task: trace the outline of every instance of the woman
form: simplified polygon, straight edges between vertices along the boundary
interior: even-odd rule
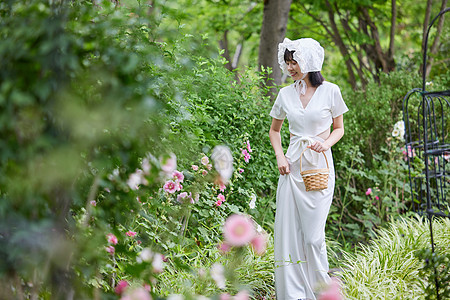
[[[287,38],[278,46],[278,60],[283,71],[289,74],[295,82],[281,89],[270,113],[273,118],[269,134],[270,140],[274,149],[280,174],[277,192],[275,226],[275,285],[278,300],[299,299],[316,299],[314,292],[320,284],[329,283],[328,264],[325,241],[325,224],[333,196],[335,180],[331,147],[342,138],[344,133],[343,114],[349,110],[343,100],[338,86],[324,80],[320,72],[323,64],[324,50],[317,41],[308,38],[291,41]],[[326,168],[326,163],[322,153],[326,155],[330,170],[328,181],[328,188],[318,191],[306,191],[300,172],[300,156],[305,147],[310,149],[304,152],[302,160],[302,169]],[[280,131],[285,117],[289,120],[290,144],[285,156],[282,148]],[[332,124],[333,130],[329,130]]]

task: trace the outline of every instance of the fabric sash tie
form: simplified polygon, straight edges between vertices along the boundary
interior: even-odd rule
[[[306,147],[311,145],[317,141],[311,137],[303,136],[293,136],[290,140],[290,144],[287,152],[286,157],[290,163],[297,161],[299,159],[302,152]],[[315,151],[306,151],[303,155],[303,159],[312,165],[317,166],[321,154]]]

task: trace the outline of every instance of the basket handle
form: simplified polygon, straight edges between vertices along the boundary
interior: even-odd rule
[[[305,151],[309,149],[309,150],[314,151],[312,150],[311,149],[306,147],[302,152],[300,156],[300,172],[302,172],[302,157]],[[328,170],[329,168],[329,166],[327,158],[324,152],[324,151],[321,152],[325,158],[326,163],[327,167]]]

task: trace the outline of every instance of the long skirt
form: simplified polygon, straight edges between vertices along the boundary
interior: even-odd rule
[[[318,286],[330,282],[328,261],[325,240],[325,228],[326,220],[332,201],[335,183],[334,169],[331,148],[325,152],[330,170],[327,190],[306,192],[304,183],[300,174],[300,153],[311,142],[311,138],[305,138],[294,136],[291,140],[286,156],[290,166],[290,174],[280,175],[276,198],[276,210],[274,240],[275,268],[275,281],[277,300],[304,299],[316,299],[315,292]],[[314,153],[320,159],[314,162],[308,161],[303,156],[302,170],[317,168],[326,168],[326,163],[323,154]],[[312,138],[324,142],[319,136]],[[312,163],[320,165],[313,167]],[[305,153],[312,150],[307,149]]]

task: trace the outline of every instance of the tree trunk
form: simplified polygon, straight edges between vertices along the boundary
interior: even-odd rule
[[[390,36],[390,40],[388,52],[388,63],[389,65],[393,62],[394,52],[395,37],[396,25],[397,13],[397,9],[396,0],[392,0],[391,3],[391,21]]]
[[[223,33],[223,38],[219,41],[219,45],[220,47],[223,51],[222,55],[227,61],[227,63],[225,65],[225,66],[228,70],[232,71],[233,69],[231,61],[229,49],[228,44],[228,30],[225,30]]]
[[[430,21],[431,16],[432,0],[428,0],[427,3],[424,22],[423,28],[422,45],[422,54],[424,53],[425,45],[425,40],[426,34]]]
[[[284,40],[290,7],[293,0],[265,0],[264,2],[263,21],[261,30],[258,61],[260,70],[263,68],[271,68],[272,72],[266,80],[266,84],[270,89],[271,98],[274,99],[276,89],[275,85],[281,84],[281,79],[282,73],[278,63],[277,53],[278,51],[278,44]]]

